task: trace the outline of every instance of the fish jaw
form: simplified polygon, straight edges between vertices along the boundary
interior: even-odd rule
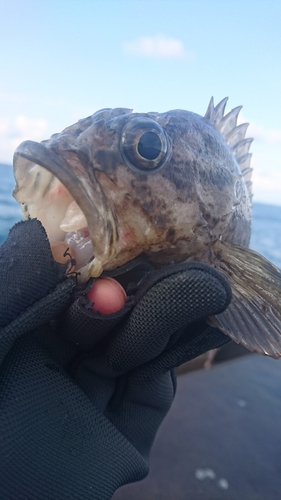
[[[80,281],[86,281],[91,277],[97,277],[102,273],[104,263],[111,259],[115,243],[118,238],[114,216],[113,212],[108,204],[98,183],[91,171],[91,177],[75,154],[70,153],[69,158],[61,158],[43,144],[32,141],[25,141],[19,145],[14,154],[14,173],[16,184],[13,195],[20,204],[25,218],[36,218],[40,220],[45,228],[52,248],[53,245],[57,247],[58,243],[63,243],[67,235],[82,230],[80,247],[84,246],[82,241],[88,238],[87,262],[82,258],[81,268],[75,267],[75,271],[79,271]],[[71,221],[70,208],[76,204],[76,211]],[[76,260],[78,260],[70,245],[69,255]],[[65,251],[69,243],[60,247]],[[79,243],[75,250],[80,251]]]
[[[141,114],[118,108],[102,110],[78,122],[40,144],[30,141],[23,142],[15,152],[14,169],[17,185],[13,195],[22,205],[26,217],[36,217],[44,221],[47,214],[46,227],[51,244],[57,244],[64,234],[64,248],[83,250],[87,258],[78,260],[77,269],[83,282],[91,276],[96,277],[104,270],[110,270],[120,266],[142,253],[161,266],[195,257],[205,251],[223,236],[227,241],[233,233],[226,230],[232,218],[231,229],[235,229],[235,240],[244,231],[237,219],[241,219],[243,227],[244,203],[241,207],[241,217],[237,217],[237,204],[241,203],[235,194],[235,185],[239,184],[240,170],[231,151],[220,134],[208,120],[187,111],[177,110],[161,114],[153,113]],[[44,169],[50,177],[40,185],[40,177]],[[148,151],[145,137],[152,141]],[[55,219],[55,228],[49,227]]]

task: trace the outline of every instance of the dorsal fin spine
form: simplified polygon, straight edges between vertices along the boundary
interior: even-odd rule
[[[249,124],[245,123],[237,125],[238,116],[243,106],[239,106],[233,109],[225,115],[224,114],[225,109],[228,99],[227,97],[223,99],[215,106],[213,97],[212,97],[209,104],[204,118],[210,121],[222,136],[231,149],[241,170],[242,174],[245,178],[250,197],[252,194],[250,178],[252,169],[250,167],[251,153],[248,152],[253,138],[245,138],[246,132]]]

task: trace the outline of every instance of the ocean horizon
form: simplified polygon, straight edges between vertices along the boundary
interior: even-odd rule
[[[252,231],[250,248],[257,251],[278,267],[281,268],[281,206],[266,204],[257,202],[253,202],[252,219]],[[22,219],[21,209],[19,205],[13,197],[12,193],[15,183],[11,165],[0,164],[0,177],[1,181],[0,186],[0,244],[4,242],[8,234],[10,228],[18,221]]]

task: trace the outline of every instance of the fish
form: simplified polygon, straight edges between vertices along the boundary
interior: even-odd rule
[[[16,184],[13,194],[21,206],[24,218],[38,218],[45,228],[55,259],[62,263],[71,257],[81,283],[122,266],[142,254],[157,268],[185,261],[203,262],[214,267],[226,277],[232,289],[232,300],[226,311],[206,319],[210,325],[218,328],[236,342],[255,352],[278,359],[281,355],[281,271],[262,256],[249,248],[251,232],[252,169],[250,147],[253,139],[246,137],[247,123],[237,124],[241,105],[225,113],[228,98],[223,99],[215,106],[212,97],[204,116],[188,111],[178,109],[166,112],[135,113],[128,108],[102,109],[41,142],[25,141],[16,148],[13,161]]]

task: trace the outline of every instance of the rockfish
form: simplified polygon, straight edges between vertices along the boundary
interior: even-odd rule
[[[211,325],[219,328],[236,342],[251,350],[277,358],[281,356],[281,271],[257,253],[248,249],[251,230],[251,171],[249,150],[252,140],[245,137],[248,124],[237,125],[237,118],[241,107],[237,107],[225,115],[226,97],[215,107],[212,98],[204,117],[188,111],[177,110],[161,113],[133,113],[131,109],[122,108],[101,110],[41,142],[25,141],[16,149],[14,157],[14,171],[16,186],[13,194],[21,206],[25,218],[38,218],[45,227],[54,256],[60,263],[70,257],[75,260],[75,268],[82,282],[123,265],[142,253],[157,267],[184,261],[200,261],[215,267],[227,278],[232,288],[233,298],[226,311],[208,320]]]

